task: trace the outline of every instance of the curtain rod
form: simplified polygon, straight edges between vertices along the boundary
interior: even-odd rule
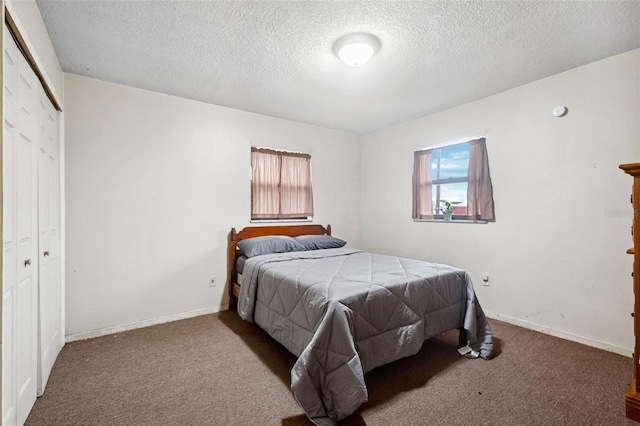
[[[464,143],[482,138],[486,138],[486,134],[482,134],[484,135],[473,136],[455,140],[446,142],[441,144],[430,146],[418,149],[413,152],[422,151],[433,149],[437,149],[450,146]]]

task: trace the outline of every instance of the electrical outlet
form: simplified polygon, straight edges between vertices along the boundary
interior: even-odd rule
[[[481,277],[482,281],[482,285],[485,286],[490,286],[489,281],[489,276],[487,275],[482,275]]]
[[[215,287],[216,285],[216,276],[210,276],[209,279],[209,287]]]

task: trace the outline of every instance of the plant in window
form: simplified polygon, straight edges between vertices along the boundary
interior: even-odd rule
[[[445,222],[450,220],[454,210],[453,205],[461,204],[461,202],[459,201],[452,201],[450,202],[446,200],[442,199],[441,198],[440,203],[444,206],[440,207],[440,209],[443,214]]]

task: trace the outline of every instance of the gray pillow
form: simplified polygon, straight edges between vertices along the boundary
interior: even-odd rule
[[[339,248],[344,246],[346,242],[340,239],[333,237],[329,235],[304,235],[302,236],[295,237],[295,240],[304,247],[303,250],[313,250],[335,248]]]
[[[305,250],[302,244],[291,237],[287,236],[265,236],[263,237],[257,237],[240,240],[237,244],[238,248],[248,257],[274,253],[281,253]]]

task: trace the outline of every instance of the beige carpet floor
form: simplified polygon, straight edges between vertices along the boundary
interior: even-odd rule
[[[67,344],[56,362],[44,396],[38,399],[27,421],[30,425],[310,425],[289,389],[290,370],[296,359],[256,326],[241,320],[235,312],[224,312]],[[496,321],[490,320],[496,338],[497,352],[491,361],[468,359],[457,355],[457,333],[453,332],[428,340],[418,354],[376,369],[365,376],[370,400],[342,424],[351,425],[636,425],[624,417],[624,396],[632,376],[632,359]]]

